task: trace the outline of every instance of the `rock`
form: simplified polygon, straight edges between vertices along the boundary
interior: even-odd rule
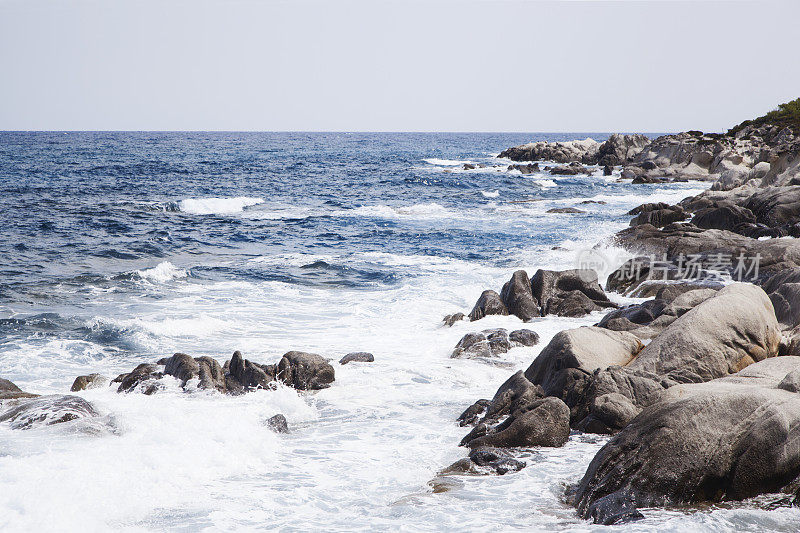
[[[33,398],[39,395],[24,392],[12,382],[6,379],[0,378],[0,400],[8,399],[27,398]]]
[[[463,320],[467,318],[465,314],[460,312],[456,312],[458,313],[451,314],[444,317],[443,322],[447,327],[451,327],[457,322]]]
[[[692,224],[700,228],[707,229],[718,229],[731,231],[735,231],[740,224],[754,223],[756,219],[755,215],[748,209],[734,205],[727,205],[720,207],[712,207],[701,210],[697,212],[692,220]]]
[[[540,336],[533,331],[528,329],[519,329],[511,332],[508,337],[512,345],[531,346],[538,344]]]
[[[772,302],[776,317],[782,330],[791,329],[800,325],[800,283],[785,283],[780,285],[777,289],[769,294],[770,301]]]
[[[571,408],[575,407],[581,400],[595,370],[604,369],[613,365],[627,365],[642,349],[643,345],[637,337],[627,332],[609,330],[596,327],[581,327],[558,332],[525,372],[525,376],[532,384],[540,385],[547,396],[555,396],[563,400]]]
[[[516,164],[518,165],[509,165],[507,168],[508,171],[516,170],[520,172],[524,175],[532,174],[540,170],[538,163],[523,165]]]
[[[451,354],[451,358],[491,358],[507,352],[512,346],[509,340],[508,332],[502,328],[498,328],[481,331],[483,332],[466,334],[458,343]]]
[[[63,423],[82,418],[101,417],[99,413],[92,404],[80,397],[68,395],[54,395],[18,400],[9,408],[0,412],[0,422],[8,422],[12,429],[29,429]]]
[[[598,163],[604,165],[611,166],[623,164],[627,162],[640,153],[644,147],[650,144],[650,140],[647,136],[639,134],[627,135],[614,133],[598,147]]]
[[[487,468],[493,473],[500,475],[521,470],[525,467],[525,463],[515,459],[507,452],[498,448],[479,447],[470,451],[469,458],[472,463],[479,467]]]
[[[485,334],[481,333],[470,333],[465,335],[458,343],[451,354],[450,358],[459,358],[464,357],[468,358],[483,357],[492,357],[493,353]]]
[[[564,208],[552,208],[547,210],[546,213],[557,214],[579,214],[587,212],[573,207],[566,207]]]
[[[478,320],[488,315],[508,315],[509,313],[499,294],[492,290],[486,290],[481,295],[469,315],[470,320],[473,321]]]
[[[568,439],[570,430],[569,425],[569,409],[560,399],[550,397],[535,400],[512,414],[508,419],[489,431],[484,435],[468,440],[461,444],[473,448],[486,446],[493,447],[529,447],[534,446],[557,447],[563,446]]]
[[[163,373],[159,371],[160,365],[144,363],[139,365],[130,373],[118,376],[113,382],[120,382],[117,392],[131,392],[137,389],[141,389],[146,394],[152,394],[158,389],[154,382],[162,377]],[[143,384],[148,385],[143,387]]]
[[[603,175],[606,176],[610,176],[613,174],[613,170],[611,166],[609,165],[605,165],[603,168]]]
[[[181,382],[182,386],[185,386],[189,380],[199,377],[199,364],[189,355],[182,353],[177,353],[165,361],[165,367],[164,374],[173,376]]]
[[[274,379],[275,373],[270,374],[261,366],[248,360],[243,359],[241,352],[237,350],[233,355],[229,365],[229,372],[226,378],[226,388],[232,391],[236,391],[243,388],[248,389],[267,388]],[[291,382],[286,384],[291,386]]]
[[[71,392],[76,392],[88,389],[103,387],[109,380],[102,375],[95,373],[84,376],[78,376],[74,381],[71,387]]]
[[[198,379],[199,377],[198,389],[215,390],[223,393],[227,392],[225,373],[221,366],[215,359],[205,356],[194,359],[199,368]]]
[[[800,437],[800,394],[777,388],[787,374],[800,368],[800,357],[782,357],[757,362],[735,375],[700,384],[680,385],[668,389],[660,400],[645,409],[597,453],[572,497],[581,517],[589,518],[602,499],[611,497],[625,503],[604,506],[604,516],[638,507],[693,504],[706,501],[739,500],[778,491],[800,475],[800,449],[795,445]]]
[[[472,164],[465,163],[462,168],[464,169],[462,170],[472,170],[476,169],[476,166]]]
[[[506,158],[516,161],[549,161],[560,163],[580,162],[586,159],[595,159],[600,143],[591,139],[586,139],[582,141],[554,142],[535,142],[507,149],[499,154],[498,158]]]
[[[277,433],[289,433],[289,430],[287,420],[284,415],[279,413],[267,419],[266,424],[271,430]]]
[[[687,217],[686,213],[679,207],[669,207],[671,208],[644,211],[640,212],[635,218],[631,220],[630,225],[635,226],[643,224],[650,224],[655,227],[663,227],[669,224],[682,221]]]
[[[553,175],[566,175],[591,174],[592,170],[576,162],[573,162],[568,165],[555,166],[549,169],[549,173]]]
[[[486,423],[494,423],[504,416],[511,414],[545,396],[543,389],[539,386],[534,384],[527,379],[522,371],[518,371],[503,383],[498,389],[492,399],[486,406],[485,414],[481,422]]]
[[[616,306],[610,302],[597,281],[597,275],[593,270],[583,269],[561,271],[537,270],[531,282],[533,295],[539,303],[543,315],[550,314],[561,316],[582,316],[596,310]]]
[[[753,213],[757,222],[764,224],[770,227],[775,227],[790,223],[796,223],[800,217],[800,185],[779,187],[766,187],[755,192],[742,203],[742,207],[747,209]]]
[[[753,285],[734,283],[717,292],[713,297],[704,301],[676,320],[648,344],[628,366],[631,370],[643,370],[667,377],[678,382],[702,382],[732,374],[755,362],[777,355],[780,338],[780,331],[771,303],[763,290]]]
[[[294,351],[286,352],[278,364],[276,377],[286,384],[300,390],[317,390],[327,388],[334,380],[335,375],[334,368],[323,358],[316,354]]]
[[[607,393],[593,399],[588,417],[583,420],[578,428],[591,433],[612,433],[627,426],[630,421],[641,412],[641,408],[639,408],[627,397],[619,393]]]
[[[373,354],[365,352],[353,352],[347,354],[340,359],[339,363],[343,365],[352,362],[374,362],[374,358]]]
[[[524,270],[517,270],[512,276],[510,280],[503,286],[500,297],[508,312],[515,315],[524,321],[529,321],[533,318],[540,316],[539,308],[532,294],[530,279]]]
[[[458,418],[459,426],[463,427],[469,425],[473,425],[477,423],[479,419],[483,416],[490,404],[490,401],[486,399],[480,399],[464,411]]]

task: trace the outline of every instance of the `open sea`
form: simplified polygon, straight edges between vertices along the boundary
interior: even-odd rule
[[[797,531],[800,509],[761,510],[757,501],[693,509],[645,510],[646,520],[622,526],[596,526],[580,519],[562,499],[566,485],[577,482],[606,437],[574,433],[564,448],[520,451],[527,468],[504,476],[452,476],[449,491],[434,493],[429,483],[440,470],[467,454],[457,444],[469,428],[459,428],[454,419],[477,398],[490,398],[510,373],[527,367],[557,331],[598,322],[601,314],[578,319],[546,317],[525,325],[515,317],[493,317],[442,328],[443,315],[470,309],[484,288],[499,289],[515,269],[574,268],[577,255],[629,224],[628,210],[646,201],[677,201],[709,186],[703,182],[632,186],[596,170],[591,176],[522,175],[494,156],[505,148],[533,140],[606,139],[605,134],[226,133],[0,133],[0,376],[33,393],[67,393],[76,376],[97,371],[109,378],[178,351],[228,360],[235,349],[259,363],[274,363],[288,350],[313,351],[333,360],[337,379],[330,389],[304,394],[283,386],[232,398],[209,392],[184,393],[175,385],[159,395],[117,394],[114,387],[79,392],[114,423],[93,429],[68,423],[20,432],[0,423],[0,531],[231,531],[278,528],[285,531],[475,531],[520,529],[528,531]],[[449,358],[462,335],[490,327],[531,328],[543,338],[539,346],[513,349],[495,363]],[[287,416],[291,434],[273,434],[263,422],[278,412]],[[340,365],[334,361],[353,351],[373,352],[376,362]],[[630,255],[604,247],[613,259],[603,276]],[[585,213],[550,214],[553,207],[577,207]]]

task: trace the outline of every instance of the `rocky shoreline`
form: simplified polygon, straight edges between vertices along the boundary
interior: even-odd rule
[[[745,499],[762,494],[786,493],[782,505],[800,505],[800,383],[800,220],[800,126],[775,118],[744,123],[726,134],[680,133],[651,140],[643,135],[613,135],[602,144],[591,140],[521,145],[502,152],[499,156],[528,164],[512,166],[524,173],[538,171],[544,161],[558,166],[542,167],[553,174],[580,174],[587,165],[598,165],[638,184],[695,179],[714,181],[709,190],[675,204],[646,203],[631,211],[631,225],[608,240],[638,255],[602,281],[591,269],[516,271],[501,288],[484,290],[471,310],[448,315],[443,322],[448,327],[460,321],[477,322],[491,315],[514,315],[527,324],[543,316],[580,317],[605,311],[597,324],[558,332],[526,369],[512,374],[490,398],[479,398],[455,419],[467,432],[459,444],[469,449],[468,456],[441,471],[440,476],[459,474],[507,474],[527,467],[515,454],[520,448],[564,446],[573,431],[613,436],[590,463],[582,479],[566,491],[565,497],[581,517],[605,525],[642,518],[640,509]],[[208,391],[231,395],[285,386],[304,392],[324,389],[335,381],[335,368],[321,355],[291,350],[271,365],[249,361],[237,350],[227,362],[177,353],[110,379],[95,373],[76,377],[71,392],[112,385],[120,393],[156,394],[175,383],[184,392]],[[19,430],[94,418],[113,429],[113,421],[79,395],[38,396],[0,378],[0,420]],[[493,328],[464,335],[450,357],[479,359],[492,363],[513,347],[538,345],[540,336],[533,330]],[[354,351],[339,359],[340,365],[375,361],[372,354]],[[610,299],[607,292],[652,299],[622,307]],[[285,416],[277,414],[263,423],[280,434],[289,431]]]
[[[567,491],[566,500],[576,506],[579,516],[609,525],[642,518],[638,508],[684,505],[743,499],[770,493],[792,494],[780,504],[800,503],[800,315],[800,193],[800,128],[773,114],[742,124],[724,135],[687,132],[643,143],[640,136],[615,135],[606,142],[534,143],[506,150],[500,156],[522,161],[550,160],[562,163],[622,165],[621,175],[643,182],[691,179],[714,180],[710,190],[674,205],[645,204],[632,211],[631,227],[615,235],[610,242],[642,255],[632,259],[609,276],[605,290],[654,299],[610,311],[597,325],[559,332],[525,371],[512,375],[490,400],[480,399],[457,418],[461,425],[474,426],[460,444],[473,450],[468,458],[445,470],[503,474],[521,468],[509,450],[524,446],[564,446],[571,431],[614,435],[593,459],[581,481]],[[560,272],[538,271],[530,281],[525,271],[516,271],[501,293],[485,291],[468,317],[474,321],[488,314],[514,314],[524,321],[547,314],[581,316],[610,304],[593,271],[576,270]]]

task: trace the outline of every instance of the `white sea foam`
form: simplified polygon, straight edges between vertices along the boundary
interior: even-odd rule
[[[496,198],[500,196],[500,194],[498,190],[493,190],[495,191],[481,191],[481,194],[486,198]]]
[[[471,161],[463,160],[453,160],[434,158],[427,158],[422,160],[429,164],[439,166],[458,166],[466,164],[471,164]]]
[[[408,206],[392,206],[382,205],[364,206],[351,210],[347,210],[339,211],[337,214],[344,216],[357,216],[370,217],[393,218],[415,218],[422,219],[451,218],[455,214],[436,202],[425,203],[415,204]]]
[[[233,214],[242,212],[247,207],[253,206],[264,202],[264,198],[242,197],[235,197],[233,198],[190,198],[181,200],[178,204],[179,209],[183,212],[202,215],[213,214]]]
[[[147,269],[137,270],[136,272],[140,278],[153,282],[160,283],[164,283],[176,279],[187,277],[187,271],[176,267],[170,261],[164,261],[154,267]]]

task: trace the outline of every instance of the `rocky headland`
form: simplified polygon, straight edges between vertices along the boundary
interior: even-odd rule
[[[695,505],[784,492],[775,505],[800,504],[800,349],[800,203],[800,98],[755,121],[747,121],[721,135],[691,131],[650,140],[637,135],[615,135],[603,144],[589,140],[563,143],[534,143],[509,149],[499,155],[513,160],[619,166],[622,177],[641,182],[698,179],[714,181],[709,190],[675,204],[645,204],[632,211],[631,227],[612,237],[611,242],[639,255],[610,275],[603,290],[593,270],[539,271],[530,279],[526,271],[516,271],[500,292],[485,290],[466,319],[476,321],[490,314],[514,314],[525,322],[544,315],[580,316],[603,309],[610,309],[596,325],[558,332],[525,371],[514,373],[490,399],[480,399],[462,413],[457,422],[472,428],[460,443],[472,450],[467,458],[445,470],[502,474],[523,468],[512,452],[520,447],[565,445],[571,431],[614,435],[592,461],[582,479],[566,491],[565,500],[576,506],[579,516],[607,525],[642,518],[639,508]],[[605,291],[651,299],[621,308],[611,303]]]

